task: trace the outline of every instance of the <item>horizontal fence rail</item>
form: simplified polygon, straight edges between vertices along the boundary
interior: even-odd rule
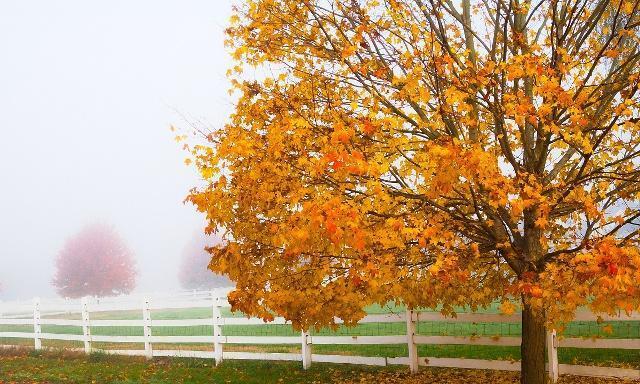
[[[112,354],[152,357],[167,356],[215,359],[217,364],[226,359],[301,361],[306,370],[313,362],[332,363],[345,363],[380,366],[395,365],[408,365],[413,372],[420,366],[520,371],[520,361],[432,357],[418,357],[418,345],[472,345],[514,347],[521,344],[520,336],[480,336],[422,335],[416,333],[416,325],[423,322],[520,324],[521,318],[519,314],[508,315],[476,313],[462,313],[452,318],[439,313],[406,311],[401,313],[371,314],[360,320],[358,324],[402,325],[405,332],[395,335],[318,335],[302,332],[298,335],[259,335],[223,334],[223,326],[282,326],[291,324],[285,318],[276,317],[270,323],[258,318],[222,316],[222,309],[229,307],[225,291],[196,292],[175,296],[166,296],[152,300],[142,297],[126,300],[110,299],[106,300],[84,299],[79,306],[67,301],[44,305],[36,298],[29,314],[24,303],[0,303],[0,326],[29,327],[29,331],[0,331],[0,339],[33,339],[34,349],[42,349],[42,340],[56,340],[84,343],[84,352],[101,351]],[[640,350],[640,338],[584,338],[574,337],[558,338],[552,330],[547,337],[548,360],[547,369],[553,382],[561,374],[613,377],[636,379],[640,378],[640,370],[635,369],[559,364],[557,356],[558,348],[584,348]],[[408,349],[408,356],[389,357],[324,354],[313,353],[313,345],[405,345]],[[205,318],[173,319],[153,319],[153,310],[193,309],[208,308],[210,316]],[[224,344],[242,346],[270,345],[283,347],[296,346],[300,348],[300,353],[278,352],[226,351]],[[600,317],[588,312],[578,312],[576,321],[640,321],[640,314]],[[162,330],[178,327],[210,327],[210,335],[162,335]],[[210,350],[187,350],[153,349],[157,346],[164,344],[202,344],[212,346]],[[127,328],[137,329],[141,333],[134,335],[99,335],[91,333],[92,328],[115,330]],[[137,319],[91,319],[94,315],[115,312],[127,314],[132,311],[141,316]],[[144,349],[98,349],[92,343],[135,344],[144,345]],[[78,319],[49,317],[57,314],[65,314]],[[53,327],[66,327],[64,332],[53,332]],[[336,324],[343,324],[342,320],[335,318]]]

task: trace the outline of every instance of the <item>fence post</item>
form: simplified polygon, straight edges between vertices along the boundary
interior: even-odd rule
[[[223,344],[221,339],[222,337],[222,326],[224,322],[222,315],[221,306],[222,308],[220,295],[216,291],[212,291],[213,303],[213,323],[214,345],[214,358],[216,366],[217,365],[223,362]]]
[[[556,331],[555,329],[547,332],[547,343],[548,365],[548,369],[549,377],[552,383],[556,383],[558,381],[559,373],[558,354],[557,356],[558,343]]]
[[[143,303],[143,314],[144,334],[145,356],[147,359],[151,359],[153,356],[153,352],[151,340],[151,334],[152,336],[151,330],[152,324],[150,307],[150,303],[149,299],[145,297]]]
[[[88,297],[83,297],[81,301],[82,311],[82,325],[84,345],[84,350],[86,354],[90,354],[92,350],[91,339],[90,319],[88,307]]]
[[[41,326],[40,300],[39,298],[35,298],[34,301],[33,315],[34,343],[34,349],[39,351],[42,347],[41,334],[42,333]]]
[[[409,366],[411,373],[418,373],[418,357],[417,346],[414,341],[414,337],[416,332],[416,323],[414,320],[414,311],[407,309],[406,313],[407,335],[407,340],[409,355]]]
[[[307,331],[302,331],[302,341],[301,339],[302,345],[302,350],[301,348],[302,357],[303,369],[307,369],[311,366],[312,360],[312,344],[311,337]]]

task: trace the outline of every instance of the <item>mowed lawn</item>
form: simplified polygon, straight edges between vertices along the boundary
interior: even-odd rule
[[[418,322],[417,333],[421,335],[444,336],[476,336],[501,337],[521,335],[521,325],[516,323],[465,323],[445,321],[432,322]],[[559,363],[640,368],[640,350],[559,348]],[[418,345],[419,356],[512,360],[520,360],[519,347],[467,345]],[[640,321],[619,321],[601,323],[582,321],[569,323],[564,333],[565,337],[640,339]],[[405,344],[392,345],[313,345],[313,353],[388,357],[407,356],[408,350]],[[326,329],[310,332],[317,335],[377,336],[406,334],[406,324],[402,322],[392,323],[368,323],[349,328],[342,326],[335,330]],[[224,325],[222,334],[230,336],[297,336],[301,334],[288,325]],[[158,320],[211,318],[211,310],[207,308],[190,308],[192,309],[158,310],[152,312],[152,318]],[[154,327],[151,332],[158,336],[189,336],[212,335],[212,326],[194,326],[190,327]],[[228,351],[271,352],[300,352],[300,345],[228,345],[224,347]],[[91,327],[92,335],[143,336],[143,327]],[[141,311],[91,312],[91,318],[98,320],[123,319],[141,319]],[[208,350],[213,346],[209,344],[153,344],[156,349]],[[48,333],[82,334],[81,327],[44,325],[41,331]],[[94,343],[94,348],[107,349],[143,349],[143,344],[127,343]],[[391,306],[383,307],[369,307],[368,313],[401,313],[405,309]],[[44,340],[43,345],[51,347],[82,347],[82,343]],[[23,332],[32,332],[32,326],[0,326],[0,331]],[[0,339],[0,344],[32,345],[33,341],[29,339]],[[56,317],[79,319],[79,313]],[[226,310],[225,317],[243,316]],[[610,332],[605,331],[604,325],[611,325]],[[490,308],[485,312],[496,312],[496,308]]]
[[[1,350],[0,355],[0,384],[16,383],[43,384],[72,383],[127,384],[234,384],[292,384],[296,383],[335,384],[375,383],[380,384],[421,384],[428,383],[445,384],[519,383],[518,372],[507,372],[434,368],[423,368],[418,375],[410,375],[405,367],[374,368],[370,367],[326,364],[313,364],[310,370],[302,370],[299,363],[287,362],[227,361],[215,368],[209,360],[169,358],[154,359],[150,361],[136,357],[112,356],[101,354],[94,354],[87,356],[77,353],[63,352],[44,352],[38,353],[25,350]],[[621,382],[616,380],[576,377],[561,377],[560,384],[611,384]]]

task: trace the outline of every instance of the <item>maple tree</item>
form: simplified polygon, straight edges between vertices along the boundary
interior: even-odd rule
[[[58,294],[65,297],[76,298],[88,295],[102,297],[130,293],[135,287],[136,275],[135,262],[131,251],[112,226],[101,224],[93,224],[85,227],[72,237],[68,239],[56,259],[56,271],[53,282]]]
[[[226,243],[213,251],[212,270],[229,275],[238,287],[228,296],[234,308],[269,319],[276,312],[302,328],[334,325],[334,315],[352,324],[365,315],[363,307],[369,303],[402,302],[410,308],[442,306],[444,314],[453,314],[457,305],[476,310],[499,300],[505,313],[522,310],[522,383],[544,383],[545,329],[550,326],[560,327],[583,305],[598,313],[632,312],[640,306],[639,202],[640,198],[639,50],[640,4],[635,0],[464,0],[459,3],[447,0],[248,0],[233,15],[227,38],[237,65],[228,72],[238,99],[228,125],[207,135],[207,141],[190,145],[191,158],[207,183],[191,191],[188,199],[208,217],[208,232],[224,231]]]
[[[227,287],[232,286],[231,281],[226,277],[212,272],[208,267],[212,256],[205,249],[220,243],[220,239],[212,236],[208,236],[198,233],[187,245],[184,249],[178,275],[181,286],[186,289],[197,289],[201,290],[222,287]]]

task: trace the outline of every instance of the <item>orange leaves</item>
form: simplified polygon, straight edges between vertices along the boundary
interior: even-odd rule
[[[354,135],[354,131],[353,130],[342,125],[338,125],[331,135],[331,143],[335,145],[336,144],[348,144]]]
[[[339,224],[343,220],[345,212],[339,201],[335,199],[326,203],[321,207],[322,211],[321,212],[326,230],[332,243],[337,244],[341,242],[344,231],[341,226],[339,228]]]
[[[543,293],[543,292],[542,288],[536,285],[533,286],[532,285],[529,291],[529,292],[532,297],[538,298],[542,297]]]
[[[326,154],[323,158],[323,162],[330,166],[334,170],[338,170],[343,167],[344,161],[344,154],[334,151]]]
[[[352,244],[353,248],[357,250],[358,251],[364,251],[366,248],[367,243],[366,241],[364,232],[358,229],[353,232],[355,233],[354,234]]]
[[[363,281],[361,277],[359,275],[355,274],[351,276],[351,283],[356,287],[360,287],[363,285]]]
[[[247,46],[241,46],[234,50],[233,55],[232,55],[235,60],[240,60],[247,54],[249,50]]]
[[[223,175],[222,174],[214,184],[214,187],[217,188],[226,186],[227,182],[227,180],[226,176]]]
[[[640,306],[639,297],[633,293],[638,291],[639,285],[637,280],[640,263],[639,251],[634,247],[621,247],[613,238],[606,238],[572,257],[565,256],[560,259],[569,264],[566,268],[551,268],[542,274],[542,281],[545,285],[545,291],[556,292],[558,303],[553,311],[571,310],[580,305],[588,305],[593,311],[611,313],[618,309],[629,311]],[[565,312],[557,317],[571,318]]]
[[[581,261],[590,261],[592,264],[592,272],[597,265],[598,270],[607,273],[610,277],[614,277],[618,275],[620,266],[628,266],[630,261],[631,261],[628,252],[624,249],[617,246],[613,240],[609,238],[601,242],[593,249],[594,257],[586,259],[582,258]]]
[[[360,251],[365,251],[368,241],[368,234],[362,230],[362,224],[360,214],[353,208],[337,199],[332,199],[319,207],[320,220],[325,229],[329,239],[333,245],[341,248],[345,246]]]
[[[605,332],[607,334],[612,334],[613,332],[613,328],[611,324],[607,324],[602,327],[603,332]]]
[[[566,108],[571,106],[573,102],[572,94],[563,88],[563,87],[560,83],[560,78],[556,76],[549,76],[543,75],[536,78],[536,83],[535,92],[545,100],[538,108],[539,114],[546,119],[549,119],[549,114],[553,106],[557,104],[558,106]]]
[[[362,123],[361,128],[364,133],[368,135],[371,135],[377,131],[378,129],[371,121],[370,119],[363,119]]]
[[[327,230],[330,235],[336,235],[336,234],[338,230],[337,226],[333,220],[330,219],[326,221],[325,226]]]
[[[445,18],[434,9],[421,10],[412,2],[355,2],[367,5],[355,10],[351,2],[329,1],[326,8],[313,2],[249,0],[228,32],[231,50],[237,53],[230,81],[239,96],[228,124],[211,134],[205,146],[189,150],[194,165],[207,181],[188,197],[208,219],[208,230],[228,229],[229,249],[214,261],[238,281],[238,305],[249,311],[269,310],[288,314],[300,324],[327,324],[338,314],[354,321],[362,304],[393,299],[420,305],[481,305],[510,296],[523,295],[535,305],[544,305],[551,317],[566,318],[577,306],[589,304],[602,310],[636,305],[640,265],[635,235],[623,246],[619,240],[637,228],[627,222],[634,212],[619,212],[619,207],[637,208],[640,196],[635,185],[640,126],[634,119],[640,111],[637,89],[638,67],[610,71],[611,59],[593,63],[593,52],[607,51],[602,39],[585,32],[583,47],[554,47],[544,27],[536,44],[522,33],[502,33],[483,42],[497,51],[489,55],[477,40],[475,54],[465,43],[465,27],[455,18]],[[551,15],[548,1],[536,8],[504,10],[506,18],[525,11],[541,16]],[[444,22],[448,46],[432,28],[432,21]],[[634,62],[616,42],[616,63]],[[585,28],[586,18],[572,20],[583,31],[603,31],[607,25]],[[330,303],[320,309],[304,302]],[[608,231],[619,225],[622,229],[606,238]],[[521,273],[534,268],[536,277]],[[472,27],[483,25],[481,14]],[[225,174],[227,182],[215,179]]]
[[[371,277],[375,277],[378,273],[379,269],[377,265],[370,261],[367,261],[364,267],[364,271],[366,271]]]
[[[470,107],[465,101],[469,95],[462,90],[461,90],[456,87],[449,87],[445,92],[445,99],[448,106],[456,106],[462,111],[467,111]]]
[[[380,67],[380,68],[375,69],[372,74],[374,76],[378,78],[382,79],[386,78],[387,74],[387,70],[384,68]]]
[[[622,5],[622,9],[628,14],[632,14],[635,9],[636,9],[637,5],[638,4],[631,0],[624,0]]]
[[[513,57],[509,63],[503,64],[507,74],[507,79],[511,81],[524,77],[531,76],[531,77],[541,75],[544,73],[544,66],[543,59],[539,56],[532,54],[526,54]]]
[[[507,72],[507,79],[512,80],[514,80],[525,76],[525,72],[526,73],[524,69],[521,65],[516,64],[508,67]]]
[[[368,166],[363,154],[358,151],[349,152],[345,151],[331,151],[323,156],[319,164],[322,168],[326,169],[327,167],[336,172],[346,172],[349,174],[362,175],[366,173],[368,169]],[[319,171],[323,173],[323,170]]]
[[[212,178],[214,174],[214,169],[209,167],[202,167],[201,169],[200,167],[200,172],[203,179],[207,180]]]
[[[395,218],[390,218],[392,219],[387,220],[388,225],[395,231],[399,231],[403,226],[403,222],[399,219]]]
[[[508,300],[503,300],[499,308],[501,313],[505,314],[506,315],[510,315],[514,314],[517,308],[516,307],[512,302]]]
[[[548,222],[547,218],[543,217],[539,217],[539,218],[535,220],[535,225],[539,228],[543,229],[547,226]]]
[[[353,55],[356,52],[357,48],[355,45],[346,45],[342,50],[340,54],[342,59],[347,59]]]

